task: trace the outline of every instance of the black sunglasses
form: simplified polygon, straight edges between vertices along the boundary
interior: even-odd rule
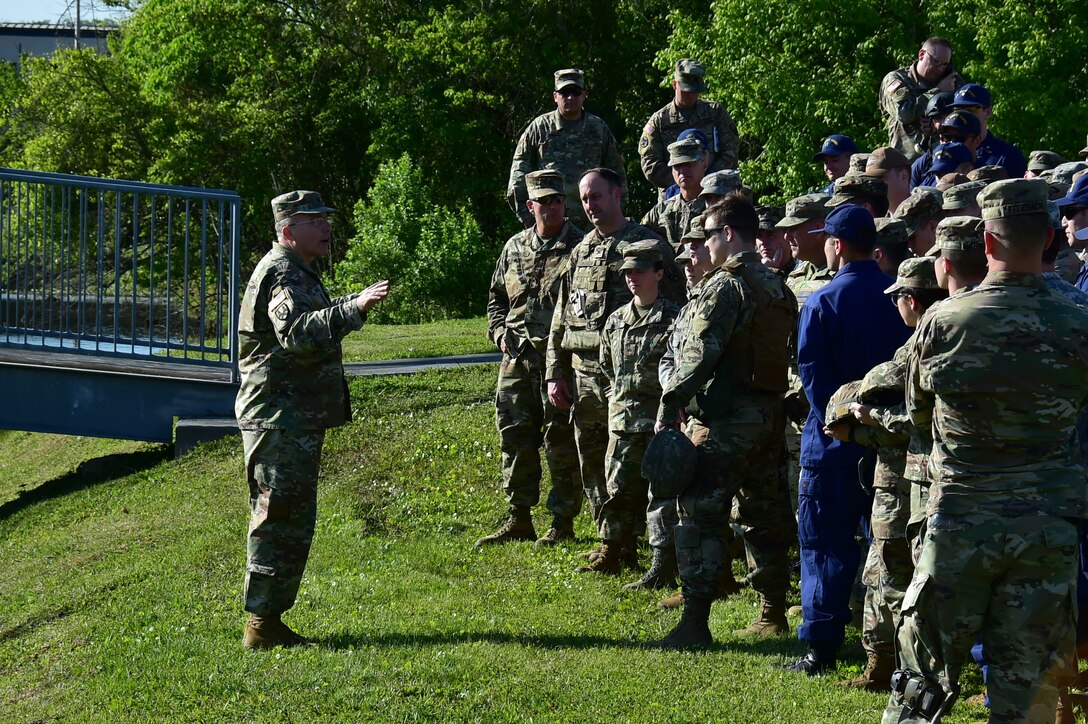
[[[562,97],[569,98],[574,98],[578,97],[582,95],[584,91],[580,88],[572,88],[568,87],[561,90],[557,91]]]

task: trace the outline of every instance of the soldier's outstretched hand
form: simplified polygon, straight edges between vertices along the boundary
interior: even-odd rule
[[[358,308],[361,313],[365,313],[376,304],[387,297],[389,289],[389,284],[388,280],[382,280],[365,288],[356,299],[356,303]]]

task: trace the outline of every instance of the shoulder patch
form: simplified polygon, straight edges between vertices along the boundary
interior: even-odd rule
[[[901,79],[895,77],[888,85],[886,91],[888,93],[894,93],[903,88],[904,84]]]

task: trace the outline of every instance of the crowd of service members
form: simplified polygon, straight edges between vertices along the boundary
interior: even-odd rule
[[[555,72],[554,110],[531,121],[516,146],[507,196],[526,229],[508,240],[495,267],[488,305],[489,337],[503,353],[495,396],[508,515],[478,546],[521,540],[545,547],[574,539],[573,521],[586,500],[600,539],[578,571],[618,575],[627,567],[644,573],[624,589],[676,589],[660,606],[684,610],[664,646],[708,646],[710,605],[748,585],[760,594],[760,613],[741,636],[788,635],[787,602],[792,547],[800,545],[802,657],[781,667],[813,676],[834,670],[847,623],[860,617],[867,667],[844,685],[892,694],[883,721],[938,721],[957,699],[959,673],[970,655],[983,666],[992,721],[1049,721],[1072,716],[1068,691],[1076,687],[1078,593],[1085,589],[1078,551],[1087,495],[1076,430],[1088,397],[1088,264],[1088,162],[1069,162],[1047,149],[1024,154],[989,131],[993,103],[987,89],[951,71],[952,46],[937,36],[926,41],[911,64],[887,74],[878,92],[890,143],[864,154],[846,134],[830,135],[814,154],[831,184],[792,199],[782,208],[756,203],[737,171],[738,129],[726,109],[703,98],[705,69],[687,58],[675,67],[672,100],[648,119],[638,146],[643,172],[660,197],[638,224],[624,214],[627,185],[622,155],[606,123],[582,108],[588,96],[585,74],[574,67]],[[541,496],[541,447],[550,473],[548,530],[538,537],[531,515]],[[646,534],[652,554],[648,569],[640,568],[638,542]],[[865,599],[851,611],[859,571]],[[747,575],[734,579],[735,556],[744,561]]]

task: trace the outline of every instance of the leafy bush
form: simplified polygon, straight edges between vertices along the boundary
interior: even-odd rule
[[[497,252],[486,242],[478,224],[466,208],[451,209],[434,203],[435,190],[408,155],[403,153],[398,159],[382,164],[366,199],[358,202],[354,210],[354,223],[357,233],[349,242],[344,258],[335,265],[334,286],[340,293],[348,293],[381,279],[391,280],[390,297],[374,310],[374,320],[398,323],[415,323],[445,318],[461,318],[483,314],[493,258]]]

